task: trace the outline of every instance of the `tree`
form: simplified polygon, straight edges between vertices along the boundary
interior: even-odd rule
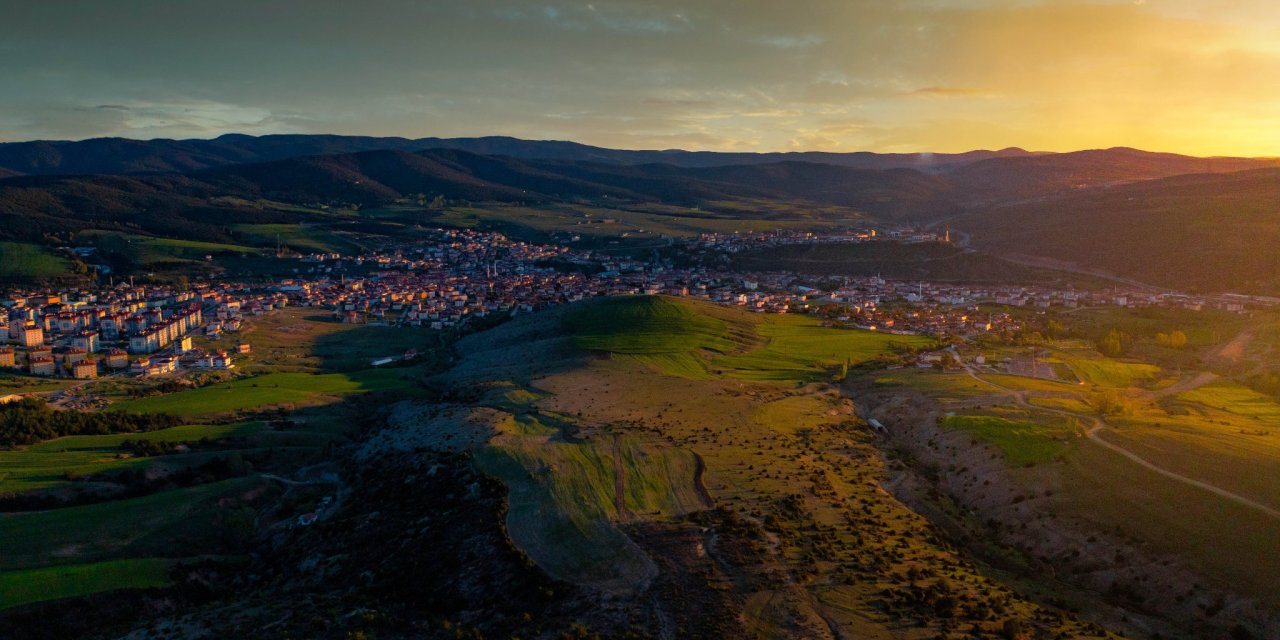
[[[1100,352],[1104,355],[1110,357],[1118,357],[1124,353],[1124,340],[1122,335],[1118,330],[1113,328],[1100,342],[1098,346]]]
[[[1169,334],[1169,346],[1174,349],[1182,349],[1186,346],[1188,339],[1185,333],[1180,330],[1175,330]]]

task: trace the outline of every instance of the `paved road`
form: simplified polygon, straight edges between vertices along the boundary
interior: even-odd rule
[[[1020,405],[1025,407],[1091,421],[1092,425],[1086,432],[1086,436],[1093,442],[1124,457],[1139,466],[1176,481],[1207,491],[1237,504],[1259,511],[1276,519],[1280,519],[1280,511],[1267,505],[1203,481],[1188,477],[1160,467],[1124,448],[1106,440],[1099,434],[1108,427],[1101,418],[1059,409],[1030,405],[1020,391],[980,378],[969,363],[961,359],[956,349],[952,346],[951,353],[964,368],[967,374],[977,381],[1003,390]],[[1193,384],[1204,381],[1204,377],[1198,377],[1189,384]]]

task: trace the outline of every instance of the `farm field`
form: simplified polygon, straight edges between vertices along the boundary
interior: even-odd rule
[[[105,254],[121,257],[130,263],[142,267],[152,267],[160,265],[203,262],[207,255],[244,254],[254,254],[260,250],[249,246],[146,236],[109,231],[92,230],[81,233],[77,239],[80,243],[93,246]]]
[[[246,244],[262,247],[274,248],[277,243],[294,251],[302,253],[351,253],[359,251],[361,247],[358,243],[328,228],[313,225],[293,224],[239,224],[232,227],[238,238],[243,237]]]
[[[1280,403],[1273,399],[1237,383],[1226,381],[1216,381],[1210,384],[1177,394],[1178,399],[1231,413],[1238,417],[1252,418],[1257,422],[1257,426],[1280,430]]]
[[[217,522],[228,505],[243,501],[263,482],[251,476],[167,491],[143,497],[37,512],[11,513],[0,517],[0,545],[7,550],[0,558],[0,571],[23,569],[60,564],[84,563],[123,557],[169,556],[189,541],[192,545],[186,555],[205,555],[218,547],[208,537],[220,530]]]
[[[1048,425],[1022,420],[1011,420],[1000,416],[978,415],[953,415],[944,419],[943,426],[949,429],[960,429],[1000,449],[1009,465],[1020,466],[1052,462],[1058,459],[1068,448],[1068,439],[1077,434],[1073,424]]]
[[[1146,363],[1125,362],[1111,359],[1084,357],[1067,357],[1066,362],[1071,369],[1081,380],[1097,386],[1123,388],[1138,386],[1156,378],[1160,372],[1160,367]]]
[[[1081,446],[1068,455],[1063,492],[1054,503],[1061,513],[1083,519],[1106,531],[1116,531],[1155,546],[1157,550],[1185,561],[1216,584],[1262,598],[1274,607],[1280,588],[1280,558],[1272,552],[1280,524],[1276,519],[1142,469],[1112,452],[1097,447]]]
[[[69,259],[58,255],[43,247],[33,244],[5,241],[0,241],[0,281],[11,282],[32,282],[66,277],[72,274],[72,263]]]
[[[854,367],[881,356],[921,349],[935,344],[931,338],[888,334],[868,331],[824,328],[817,319],[807,316],[769,314],[757,328],[758,335],[767,341],[766,346],[746,353],[726,355],[715,359],[713,365],[730,376],[750,380],[783,380],[810,381],[827,378],[844,365]]]
[[[728,214],[714,211],[662,205],[639,205],[635,208],[605,208],[594,206],[551,205],[540,207],[498,206],[476,207],[452,207],[439,211],[412,209],[407,215],[420,217],[426,214],[434,224],[450,227],[500,231],[514,238],[545,242],[555,237],[566,241],[575,235],[581,238],[575,245],[607,246],[607,242],[625,240],[659,246],[667,244],[662,236],[686,237],[708,232],[758,231],[789,228],[806,229],[837,227],[859,217],[857,212],[837,207],[796,207],[791,211],[775,202],[757,208],[746,202],[711,203],[711,207],[734,211]],[[383,215],[394,217],[406,215],[406,210],[388,210]],[[371,211],[363,215],[378,215]]]
[[[88,595],[113,590],[162,587],[169,584],[168,571],[169,561],[158,558],[128,559],[10,571],[0,571],[0,610],[32,603]]]
[[[1200,331],[1184,351],[1136,341],[1125,358],[1106,358],[1074,340],[1027,347],[979,347],[989,362],[1016,359],[1034,348],[1042,361],[1058,357],[1081,379],[1077,385],[1006,373],[988,364],[971,375],[922,370],[877,372],[876,386],[898,385],[926,394],[946,416],[939,419],[940,427],[962,431],[1001,451],[1012,486],[1029,494],[1058,492],[1046,514],[1086,522],[1099,531],[1123,532],[1124,538],[1183,562],[1199,575],[1221,587],[1272,601],[1278,587],[1273,568],[1250,564],[1280,532],[1280,520],[1265,508],[1280,509],[1280,446],[1274,437],[1280,427],[1280,402],[1229,377],[1231,369],[1209,369],[1220,362],[1212,356],[1235,336],[1217,334],[1180,314],[1158,313],[1154,318],[1139,318],[1123,325],[1132,330],[1168,330],[1170,324]],[[1105,447],[1116,446],[1161,473]],[[1054,420],[1074,420],[1075,426],[1054,426]],[[965,380],[987,386],[987,396],[979,385],[966,390]],[[1195,483],[1205,483],[1228,495],[1217,494]],[[1100,419],[1092,438],[1081,437]],[[1027,465],[1035,465],[1035,473],[1020,472]],[[976,352],[970,351],[964,359],[972,364]],[[1198,360],[1202,369],[1187,368]]]
[[[142,433],[63,437],[44,441],[19,450],[0,450],[0,492],[22,492],[59,486],[94,473],[130,467],[144,467],[154,464],[175,464],[190,465],[205,461],[214,455],[226,455],[225,451],[209,454],[198,453],[179,456],[145,457],[132,456],[122,445],[127,440],[174,443],[195,442],[202,439],[217,440],[227,438],[247,439],[261,432],[265,425],[256,422],[221,425],[186,425]]]
[[[653,576],[654,569],[648,557],[613,523],[674,516],[706,508],[695,489],[695,464],[692,452],[638,441],[634,435],[598,435],[583,442],[547,442],[545,437],[509,438],[477,452],[476,465],[483,471],[501,479],[510,487],[510,510],[507,521],[513,540],[555,577],[612,591],[625,591]]]
[[[241,378],[205,387],[159,396],[123,401],[113,406],[130,413],[164,413],[186,418],[210,416],[284,406],[295,408],[327,403],[348,394],[375,391],[400,390],[407,389],[410,383],[403,378],[403,369],[362,370],[351,374],[271,373]]]

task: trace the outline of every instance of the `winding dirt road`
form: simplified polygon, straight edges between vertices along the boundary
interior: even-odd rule
[[[983,379],[973,369],[971,365],[960,357],[954,346],[950,351],[971,378],[981,383],[1000,389],[1014,399],[1017,404],[1027,408],[1091,421],[1092,425],[1086,432],[1087,439],[1117,454],[1146,469],[1168,478],[1209,492],[1235,503],[1261,512],[1273,518],[1280,519],[1280,510],[1206,482],[1185,476],[1158,466],[1130,451],[1103,438],[1100,434],[1108,426],[1101,418],[1060,409],[1032,405],[1026,401],[1023,392]],[[1217,378],[1211,374],[1206,378],[1203,374],[1188,382],[1186,387],[1200,386]]]

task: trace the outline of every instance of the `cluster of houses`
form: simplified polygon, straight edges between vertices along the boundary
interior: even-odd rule
[[[694,249],[708,250],[723,253],[734,253],[754,249],[794,245],[833,244],[851,244],[886,240],[911,244],[930,242],[950,242],[949,229],[941,233],[909,227],[888,226],[879,228],[869,227],[816,231],[785,229],[753,232],[709,233],[700,234],[690,245]]]
[[[764,313],[818,313],[829,321],[878,331],[938,335],[970,335],[1021,328],[1018,319],[998,307],[1073,308],[1088,306],[1219,308],[1241,311],[1248,307],[1280,301],[1229,295],[1199,296],[1120,289],[1088,291],[1031,286],[987,286],[891,281],[876,277],[823,278],[828,290],[813,289],[802,277],[788,272],[738,273],[701,266],[677,268],[669,261],[639,259],[511,240],[499,233],[464,230],[436,230],[428,240],[412,246],[354,256],[319,254],[300,258],[305,262],[331,265],[301,277],[264,284],[225,282],[202,283],[186,288],[122,285],[91,290],[17,291],[0,300],[0,335],[8,340],[0,349],[0,368],[22,368],[34,375],[92,378],[104,371],[156,375],[184,368],[231,369],[234,354],[222,349],[207,353],[193,348],[192,336],[202,333],[214,339],[240,330],[243,319],[291,305],[325,308],[337,321],[448,329],[494,314],[518,314],[598,296],[648,294],[693,297]],[[681,246],[730,252],[756,246],[807,243],[865,242],[884,237],[906,241],[949,240],[910,228],[869,229],[825,232],[794,231],[704,235]],[[232,352],[246,353],[250,346],[241,342]],[[342,263],[359,267],[350,278]]]
[[[206,284],[180,290],[172,287],[145,287],[120,284],[93,290],[13,291],[0,301],[0,335],[7,337],[7,344],[0,347],[0,368],[20,368],[33,375],[93,379],[104,373],[132,373],[142,375],[157,375],[175,371],[183,364],[199,368],[224,369],[235,366],[226,352],[204,354],[193,348],[192,336],[202,331],[215,333],[239,327],[241,307],[247,304],[241,297]]]

